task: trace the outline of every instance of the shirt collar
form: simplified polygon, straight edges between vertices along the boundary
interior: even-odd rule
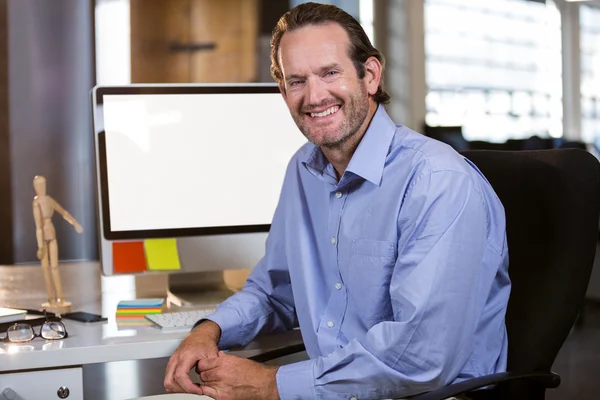
[[[303,164],[310,173],[316,177],[334,184],[337,180],[335,172],[331,164],[324,155],[319,147],[311,143],[312,148],[305,160],[302,161]]]
[[[379,186],[382,178],[385,163],[396,127],[381,104],[372,119],[366,132],[352,157],[346,170],[367,180]],[[315,145],[302,162],[311,174],[322,179],[332,179],[336,180],[335,173],[331,164],[326,158],[319,147]]]
[[[379,105],[377,110],[366,132],[352,157],[346,170],[347,172],[351,172],[379,186],[381,182],[385,163],[396,128],[395,124],[388,115],[383,106]]]

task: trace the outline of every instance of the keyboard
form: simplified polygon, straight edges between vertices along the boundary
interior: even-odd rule
[[[191,329],[197,321],[214,312],[216,308],[212,308],[198,309],[166,313],[145,315],[145,318],[152,322],[162,329],[164,330],[171,329]]]

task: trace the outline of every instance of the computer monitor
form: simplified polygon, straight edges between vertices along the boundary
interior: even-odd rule
[[[98,217],[101,267],[104,275],[166,273],[171,274],[252,268],[264,254],[265,241],[279,196],[286,168],[291,156],[307,141],[296,126],[276,85],[269,84],[137,85],[97,87],[92,90],[93,115],[95,139]]]

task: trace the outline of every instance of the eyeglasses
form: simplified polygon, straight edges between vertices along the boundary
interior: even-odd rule
[[[16,323],[8,328],[6,337],[4,338],[4,342],[19,343],[27,342],[39,337],[46,340],[57,340],[67,338],[68,336],[65,325],[59,321],[50,321],[46,315],[46,322],[41,327],[39,333],[36,334],[34,328],[30,324],[24,323]]]

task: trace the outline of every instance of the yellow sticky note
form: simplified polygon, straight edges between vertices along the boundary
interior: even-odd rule
[[[176,239],[146,239],[144,243],[148,268],[150,270],[179,270],[181,267],[177,248]]]

